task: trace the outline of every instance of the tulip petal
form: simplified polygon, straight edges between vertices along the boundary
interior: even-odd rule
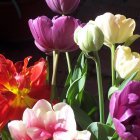
[[[47,5],[52,9],[50,10],[52,10],[57,13],[62,14],[62,11],[60,5],[60,0],[46,0]]]
[[[114,118],[113,119],[114,125],[117,132],[118,132],[119,136],[123,136],[123,134],[124,134],[126,130],[125,126],[121,123],[120,122],[118,119]]]
[[[73,18],[68,16],[63,16],[58,18],[54,20],[53,19],[54,26],[53,24],[52,32],[54,47],[57,50],[65,52],[66,51],[72,51],[78,49],[78,48],[74,42],[73,38],[73,34],[75,29],[78,25],[79,22]]]
[[[110,113],[112,117],[116,116],[116,112],[117,112],[119,106],[118,99],[120,95],[119,96],[119,92],[115,92],[111,97],[110,102],[109,109],[110,107]]]
[[[68,1],[62,0],[46,0],[46,2],[50,9],[55,12],[61,14],[65,14],[63,15],[69,14],[75,10],[78,6],[80,2],[80,0],[66,0]]]
[[[132,37],[135,27],[135,22],[134,20],[130,18],[126,19],[127,18],[123,15],[119,15],[121,14],[114,15],[111,13],[108,12],[104,14],[96,17],[95,21],[97,25],[102,31],[103,32],[105,37],[105,41],[104,44],[109,47],[113,47],[111,46],[117,43],[124,43],[131,35]]]
[[[73,140],[74,137],[67,132],[63,132],[59,131],[61,132],[57,131],[59,132],[55,132],[53,136],[53,140]]]
[[[120,120],[120,122],[126,121],[127,120],[133,116],[134,115],[134,111],[131,109],[127,109],[123,114],[119,120]]]
[[[56,118],[58,119],[58,123],[56,127],[56,130],[58,126],[58,129],[62,128],[60,129],[75,131],[76,129],[76,124],[74,116],[74,113],[70,106],[64,103],[59,103],[55,105],[54,104],[53,109],[56,111],[60,110],[59,111],[59,113],[58,111],[56,115],[58,116]],[[63,124],[62,122],[63,119]],[[62,124],[64,125],[61,125]]]
[[[49,53],[55,50],[60,52],[73,51],[77,49],[79,49],[78,48],[74,41],[73,36],[75,30],[81,23],[79,20],[69,16],[65,16],[57,17],[55,16],[51,21],[48,17],[42,16],[32,20],[31,18],[29,21],[29,26],[32,34],[35,40],[35,43],[38,48],[42,51],[46,53]]]
[[[24,139],[27,140],[31,140],[31,138],[27,135],[26,131],[26,127],[24,123],[21,121],[13,121],[9,123],[8,122],[8,127],[12,137],[14,140]]]
[[[51,135],[49,132],[39,128],[35,127],[30,127],[32,128],[27,128],[27,133],[31,138],[33,140],[46,140],[52,137],[52,133]]]
[[[76,140],[89,140],[91,135],[91,133],[89,131],[85,130],[83,131],[77,131],[77,135],[75,139]]]
[[[140,96],[136,95],[138,94],[131,93],[128,95],[129,101],[128,103],[131,105],[133,104],[133,105],[138,103],[139,99],[140,101]]]
[[[39,100],[34,106],[33,109],[35,111],[39,109],[40,110],[41,108],[44,112],[51,111],[52,111],[52,107],[50,103],[44,99]]]

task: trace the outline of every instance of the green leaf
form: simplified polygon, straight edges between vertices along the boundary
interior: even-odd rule
[[[112,127],[108,126],[108,125],[97,122],[94,122],[90,124],[87,129],[91,132],[91,139],[94,140],[110,140],[110,138],[114,135],[115,131]]]
[[[68,89],[67,94],[67,101],[69,104],[73,104],[76,103],[77,105],[81,103],[82,97],[84,95],[82,95],[85,83],[86,78],[86,74],[84,74],[84,75],[74,81]]]
[[[89,93],[84,91],[83,97],[82,104],[81,108],[86,112],[87,112],[88,116],[92,116],[92,118],[96,116],[93,115],[93,113],[96,113],[98,109],[97,105],[98,107],[98,96],[94,96],[94,97]]]
[[[136,34],[134,35],[133,35],[127,39],[125,43],[123,44],[126,46],[130,46],[133,42],[139,38],[140,38],[140,35]]]
[[[74,106],[73,104],[72,108],[73,108],[76,120],[76,121],[82,129],[86,129],[92,122],[91,118],[87,115],[87,113],[82,110],[82,109],[77,106]]]
[[[115,132],[110,140],[118,140],[119,138],[118,134]]]
[[[121,90],[128,84],[128,82],[132,81],[135,77],[137,75],[138,71],[137,71],[133,73],[128,79],[124,80],[120,86],[119,85],[118,89]]]
[[[2,140],[12,140],[12,139],[8,131],[9,130],[4,130],[4,128],[1,132],[1,134]]]
[[[85,54],[81,53],[77,61],[77,63],[74,70],[72,74],[69,75],[67,79],[66,84],[68,87],[68,83],[69,81],[69,86],[67,91],[66,98],[68,104],[73,105],[71,104],[75,104],[79,106],[80,106],[82,101],[84,88],[85,86],[86,79],[87,73],[87,60],[84,55]]]
[[[135,72],[128,78],[123,81],[120,86],[116,87],[117,86],[113,86],[109,89],[108,94],[108,99],[110,99],[113,93],[118,90],[123,90],[123,89],[128,83],[134,79],[138,72],[137,70],[136,72]]]
[[[69,85],[70,83],[71,78],[72,80],[72,70],[68,75],[66,80],[65,83],[65,87]]]
[[[110,98],[114,92],[118,90],[118,87],[114,86],[110,87],[110,88],[108,92],[108,99],[110,99]]]

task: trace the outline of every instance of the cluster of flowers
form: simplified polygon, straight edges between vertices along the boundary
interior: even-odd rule
[[[140,136],[139,132],[140,128],[140,84],[140,53],[132,52],[129,46],[138,38],[140,37],[139,35],[133,35],[136,25],[134,20],[119,14],[115,15],[107,13],[96,17],[94,21],[90,21],[86,24],[81,23],[81,21],[70,16],[65,16],[75,10],[79,4],[81,0],[46,0],[46,2],[52,11],[62,15],[63,16],[55,16],[52,20],[45,16],[38,17],[35,19],[29,19],[29,27],[34,38],[36,46],[42,51],[47,54],[53,52],[53,66],[52,81],[51,86],[47,80],[48,70],[48,64],[46,59],[42,58],[29,68],[28,63],[31,57],[25,58],[23,62],[18,62],[14,64],[11,60],[6,59],[3,55],[0,55],[0,129],[2,133],[7,123],[12,138],[15,140],[45,140],[49,139],[58,140],[88,140],[92,139],[105,140],[116,140],[120,139],[127,140],[140,140]],[[56,72],[59,53],[64,52],[66,53],[70,75],[69,74],[70,86],[76,88],[74,85],[78,80],[80,82],[76,85],[83,89],[85,84],[81,83],[80,79],[73,81],[70,77],[72,72],[68,56],[68,52],[70,52],[78,49],[79,47],[82,51],[83,55],[95,61],[96,65],[98,86],[100,121],[101,132],[94,123],[89,124],[88,130],[78,131],[76,126],[76,122],[74,112],[71,106],[73,97],[71,95],[71,101],[67,100],[68,94],[63,98],[67,102],[59,102],[59,98],[55,99]],[[100,63],[98,52],[103,45],[108,46],[111,51],[112,85],[109,91],[110,108],[110,115],[108,120],[105,124],[104,111],[104,103],[102,81]],[[82,89],[79,93],[81,98]],[[72,92],[78,92],[73,89]]]

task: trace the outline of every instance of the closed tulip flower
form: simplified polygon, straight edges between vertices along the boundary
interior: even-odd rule
[[[46,53],[47,53],[51,52],[55,50],[61,52],[68,52],[76,50],[78,48],[74,41],[73,36],[75,30],[80,23],[80,21],[79,20],[69,16],[54,17],[51,21],[48,17],[44,16],[40,16],[42,17],[37,17],[37,18],[33,20],[31,18],[29,21],[29,26],[32,34],[35,40],[35,43],[38,48],[42,51]]]
[[[121,14],[114,15],[111,13],[106,13],[102,15],[96,17],[95,21],[97,25],[103,32],[105,37],[105,41],[104,44],[110,47],[111,47],[112,44],[119,43],[123,43],[131,36],[132,36],[136,25],[134,20],[130,18],[126,18],[124,15],[119,15]]]
[[[140,70],[140,54],[135,52],[132,52],[130,48],[131,47],[123,46],[118,46],[116,50],[115,57],[115,68],[121,78],[125,79],[132,75],[135,72],[139,70]],[[137,77],[136,75],[135,79],[140,79],[140,73],[138,72]]]
[[[78,6],[80,2],[80,0],[46,0],[46,2],[50,9],[55,12],[61,14],[69,14],[73,12]]]
[[[93,21],[89,21],[84,27],[80,27],[80,26],[75,30],[74,35],[74,39],[77,44],[78,46],[79,44],[80,49],[83,51],[89,53],[87,52],[97,51],[102,47],[104,40],[104,36],[101,30],[95,25]]]
[[[11,121],[8,125],[11,135],[14,140],[24,139],[25,140],[90,140],[90,132],[86,130],[82,131],[77,131],[76,127],[76,123],[73,111],[71,107],[65,103],[60,103],[56,104],[52,107],[50,103],[47,101],[43,99],[37,102],[32,109],[26,109],[23,114],[23,120],[19,121],[20,120]]]
[[[110,113],[114,123],[115,128],[120,137],[124,140],[140,140],[140,132],[139,134],[140,128],[140,82],[136,81],[130,81],[122,91],[116,91],[112,96],[110,102]]]

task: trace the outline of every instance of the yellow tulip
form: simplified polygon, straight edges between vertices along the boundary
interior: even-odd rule
[[[130,18],[127,18],[123,15],[119,15],[121,14],[114,15],[111,13],[106,13],[102,15],[96,17],[95,22],[97,26],[101,29],[104,34],[105,40],[104,44],[108,46],[109,47],[113,46],[112,45],[112,44],[119,43],[123,43],[131,36],[132,36],[136,25],[135,20]]]
[[[115,68],[121,78],[125,79],[132,75],[135,72],[140,70],[140,54],[136,52],[132,52],[130,48],[131,47],[123,46],[118,46],[115,53]],[[136,75],[135,79],[140,79],[140,72],[138,72],[137,77]]]

